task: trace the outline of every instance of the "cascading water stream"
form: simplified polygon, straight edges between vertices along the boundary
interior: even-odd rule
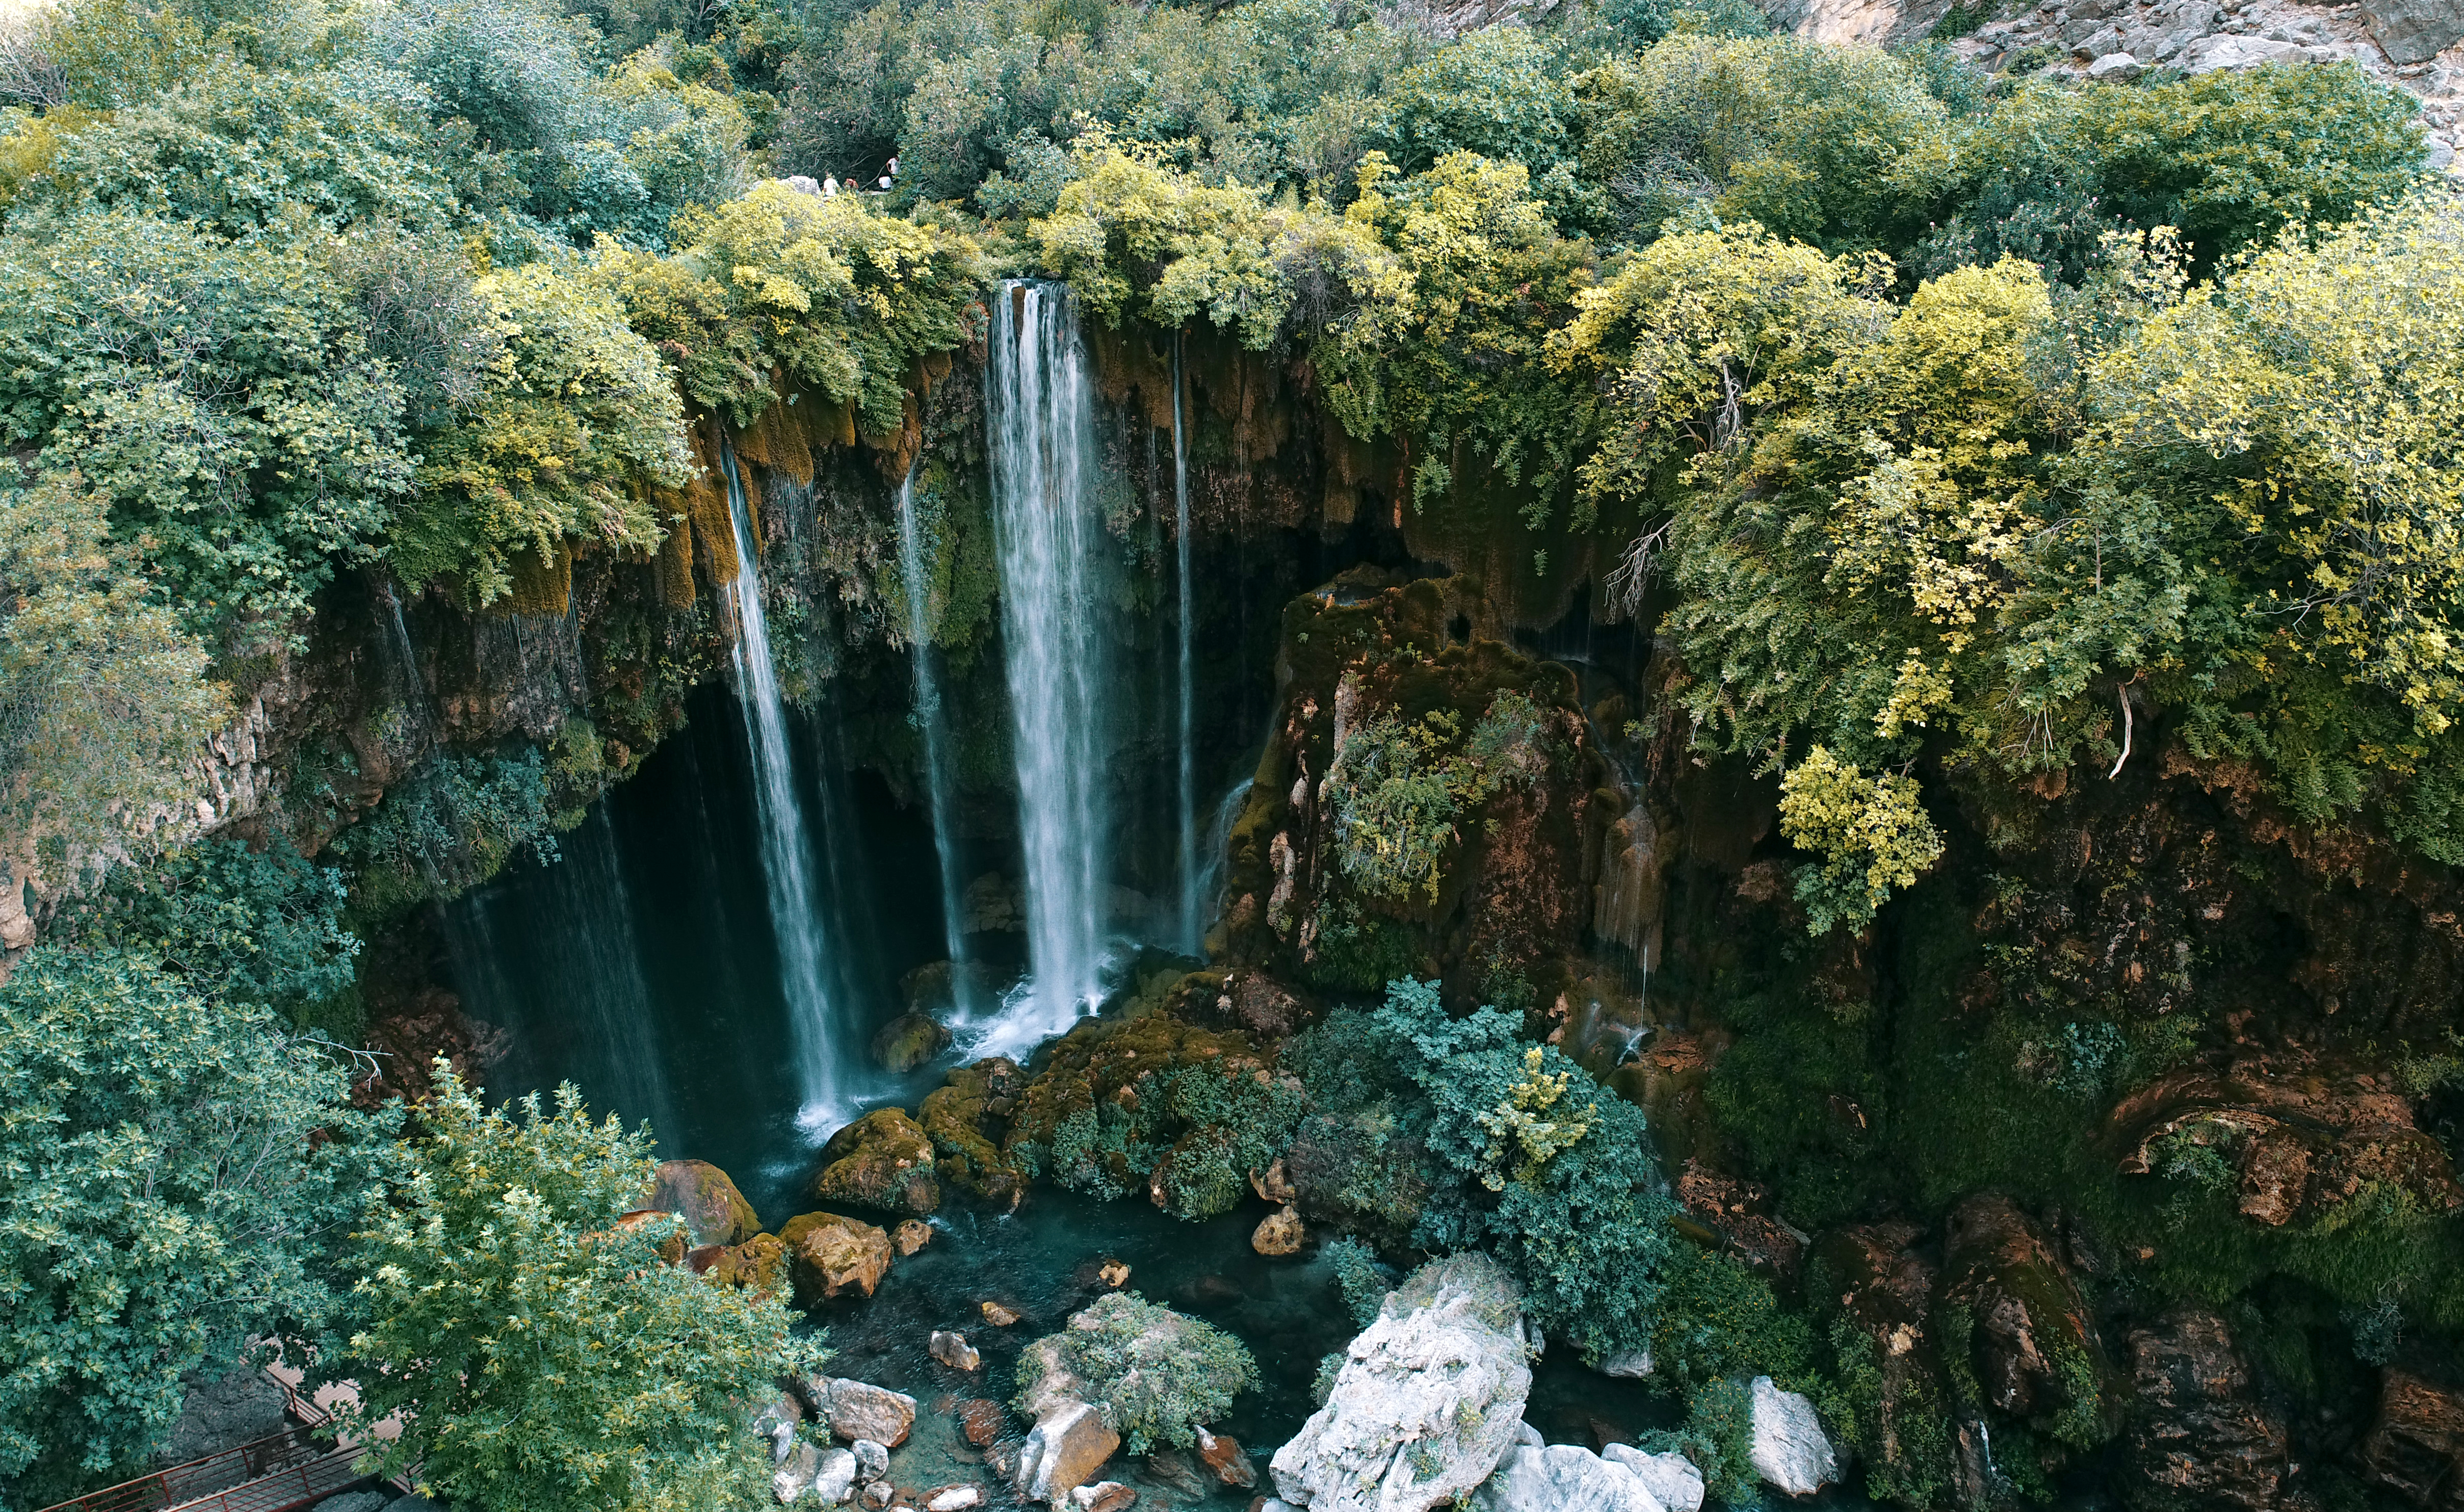
[[[927,787],[941,891],[945,942],[949,959],[956,965],[965,964],[963,909],[956,821],[956,798],[947,757],[948,741],[939,687],[931,659],[931,613],[923,559],[922,529],[915,499],[914,469],[912,465],[900,488],[898,502],[901,571],[907,601],[907,628],[913,661],[914,709],[924,752]],[[973,1014],[969,973],[955,970],[952,978],[958,1013],[964,1018]]]
[[[1205,925],[1202,891],[1207,865],[1198,852],[1195,773],[1193,649],[1194,621],[1191,526],[1187,472],[1182,336],[1176,332],[1173,359],[1173,402],[1178,639],[1178,804],[1180,869],[1179,945],[1184,952],[1199,953]]]
[[[1095,575],[1106,537],[1093,485],[1091,383],[1069,296],[1062,286],[1015,281],[1004,284],[994,320],[986,380],[995,520],[1007,678],[1013,712],[1031,975],[1012,1012],[1027,1009],[1045,1033],[1057,1033],[1100,1001],[1111,825],[1106,803],[1101,699],[1111,696]]]
[[[848,1041],[830,985],[827,944],[807,845],[807,833],[766,625],[759,566],[743,486],[732,448],[723,439],[718,454],[727,486],[738,571],[730,592],[738,626],[733,651],[741,710],[754,763],[764,871],[803,1104],[798,1122],[808,1129],[827,1132],[852,1113],[834,1049]]]

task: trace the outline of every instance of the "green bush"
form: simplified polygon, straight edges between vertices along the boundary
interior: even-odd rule
[[[1258,1367],[1247,1349],[1232,1335],[1130,1292],[1113,1292],[1073,1316],[1067,1328],[1055,1337],[1062,1364],[1084,1384],[1089,1399],[1134,1456],[1194,1443],[1196,1428],[1222,1420],[1239,1392],[1259,1384]],[[1040,1351],[1029,1349],[1019,1365],[1019,1406],[1023,1412],[1043,1378]]]

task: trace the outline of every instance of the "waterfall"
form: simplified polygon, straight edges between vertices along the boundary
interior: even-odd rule
[[[939,690],[931,660],[931,618],[914,487],[915,467],[911,465],[898,495],[901,570],[907,602],[907,630],[913,661],[914,714],[923,746],[926,781],[939,876],[947,954],[954,964],[964,963],[964,926],[955,793],[948,764],[947,736]],[[957,970],[952,977],[960,1016],[972,1011],[968,974]]]
[[[1100,736],[1103,699],[1118,695],[1108,680],[1096,589],[1097,555],[1107,544],[1094,488],[1091,381],[1067,290],[1057,285],[1015,281],[1004,284],[992,326],[986,397],[1006,668],[1012,711],[1025,881],[1032,1013],[1055,1034],[1100,1000],[1106,895],[1111,835],[1103,793],[1107,754]]]
[[[1198,853],[1193,731],[1194,719],[1193,644],[1195,618],[1192,590],[1192,554],[1183,388],[1182,336],[1176,331],[1173,358],[1174,470],[1176,496],[1178,644],[1178,836],[1180,862],[1179,944],[1181,949],[1194,954],[1201,949],[1204,863]]]
[[[759,564],[745,495],[733,449],[722,439],[719,456],[728,490],[738,571],[730,594],[738,625],[733,650],[739,698],[755,769],[763,866],[803,1103],[799,1125],[826,1132],[852,1114],[833,1051],[845,1038],[829,983],[826,944],[807,844],[807,833],[766,625]]]

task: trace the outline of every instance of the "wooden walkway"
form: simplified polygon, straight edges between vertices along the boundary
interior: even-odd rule
[[[337,1445],[313,1438],[310,1432],[330,1422],[328,1413],[289,1390],[288,1413],[303,1426],[98,1491],[41,1512],[295,1512],[342,1491],[373,1483],[373,1479],[353,1469],[361,1452],[357,1444]]]

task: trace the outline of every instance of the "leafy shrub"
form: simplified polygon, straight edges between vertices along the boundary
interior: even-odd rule
[[[513,756],[443,752],[387,793],[373,815],[336,838],[332,852],[350,863],[354,896],[367,914],[383,918],[425,900],[451,898],[493,877],[517,853],[526,848],[544,863],[558,855],[543,753],[534,747]]]
[[[99,894],[66,907],[54,928],[82,945],[105,945],[150,953],[210,1002],[270,1009],[294,1015],[352,987],[360,941],[341,922],[346,891],[339,870],[313,866],[278,836],[257,850],[232,839],[204,840],[148,867],[116,869]]]
[[[1376,1320],[1391,1286],[1373,1247],[1357,1238],[1345,1237],[1322,1244],[1318,1257],[1332,1270],[1347,1308],[1357,1326],[1364,1328]]]
[[[1258,1367],[1247,1349],[1234,1336],[1129,1291],[1110,1293],[1071,1318],[1068,1327],[1055,1337],[1062,1363],[1085,1385],[1089,1399],[1135,1456],[1194,1443],[1196,1428],[1223,1419],[1238,1393],[1259,1384]],[[1041,1381],[1043,1365],[1039,1350],[1030,1349],[1022,1357],[1018,1382],[1022,1411]]]

